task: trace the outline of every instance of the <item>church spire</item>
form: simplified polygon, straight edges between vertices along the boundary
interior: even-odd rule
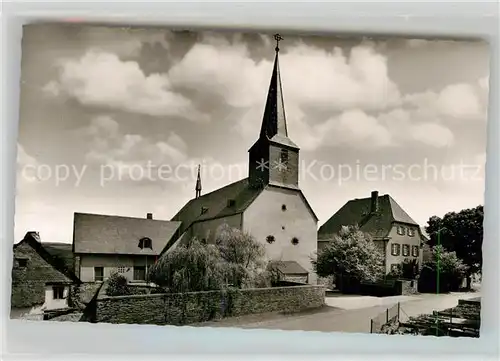
[[[279,42],[284,39],[279,34],[275,34],[274,38],[276,41],[274,66],[270,84],[261,128],[260,137],[270,139],[277,135],[284,137],[288,137],[282,90],[279,63]]]
[[[201,192],[202,188],[201,183],[200,166],[201,165],[198,165],[198,169],[196,185],[195,190],[196,194],[195,198],[197,198],[201,196]]]

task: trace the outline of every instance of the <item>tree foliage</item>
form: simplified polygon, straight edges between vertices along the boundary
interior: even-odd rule
[[[357,226],[348,226],[342,228],[340,232],[330,238],[328,245],[317,254],[317,259],[312,261],[314,269],[319,277],[327,277],[331,275],[347,275],[360,281],[375,281],[384,275],[384,255],[368,235],[360,231]]]
[[[171,251],[164,254],[150,269],[148,273],[148,280],[162,287],[166,288],[171,292],[189,292],[221,289],[229,285],[237,287],[266,287],[269,283],[269,276],[266,271],[264,257],[265,252],[264,247],[260,244],[249,234],[223,224],[217,231],[214,244],[203,244],[195,238],[185,244],[181,244]]]
[[[461,259],[468,268],[467,275],[469,280],[471,274],[481,272],[482,258],[483,224],[484,215],[483,206],[479,206],[469,209],[464,209],[459,212],[449,212],[442,218],[434,216],[429,219],[426,231],[430,236],[429,245],[432,247],[438,244],[438,236],[439,242],[446,251],[455,252],[457,257]]]
[[[216,245],[223,260],[227,263],[230,282],[239,288],[247,286],[256,286],[255,283],[260,283],[264,282],[263,276],[265,263],[264,259],[265,253],[265,249],[263,245],[259,243],[248,233],[235,228],[232,228],[225,224],[218,228],[216,235]]]
[[[149,270],[148,275],[149,280],[157,285],[168,289],[168,291],[176,293],[215,290],[222,289],[225,285],[228,274],[227,265],[222,258],[218,249],[215,245],[204,245],[195,238],[185,244],[181,244],[171,251],[164,254]]]
[[[438,291],[446,291],[458,289],[462,279],[467,274],[468,268],[457,256],[455,252],[446,251],[443,246],[438,245],[431,248],[431,258],[424,262],[421,272],[419,282],[425,284],[434,286],[438,279],[440,284]]]

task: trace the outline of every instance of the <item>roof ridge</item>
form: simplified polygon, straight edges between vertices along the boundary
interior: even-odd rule
[[[77,283],[81,283],[81,281],[72,270],[67,268],[64,264],[59,264],[55,261],[57,259],[63,262],[60,258],[52,255],[44,248],[42,242],[39,242],[30,235],[32,234],[27,234],[22,241],[18,243],[18,245],[23,241],[27,242],[30,247],[35,250],[36,253],[46,262],[53,267],[56,271],[60,273],[64,276]]]
[[[93,216],[102,217],[108,217],[119,218],[132,219],[149,221],[164,222],[178,222],[180,221],[176,221],[161,219],[152,219],[139,217],[131,216],[116,215],[110,214],[86,213],[88,212],[74,212],[74,215],[78,214],[81,215]]]

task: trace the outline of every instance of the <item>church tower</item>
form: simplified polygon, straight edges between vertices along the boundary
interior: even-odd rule
[[[278,33],[274,37],[276,41],[275,56],[274,65],[267,97],[259,138],[249,150],[249,183],[251,187],[264,187],[269,184],[287,188],[298,189],[299,161],[299,147],[288,138],[288,133],[286,121],[282,89],[279,65],[279,41],[283,39]]]

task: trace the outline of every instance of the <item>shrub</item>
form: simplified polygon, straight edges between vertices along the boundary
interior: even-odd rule
[[[323,277],[344,275],[348,275],[353,279],[360,281],[376,281],[382,277],[384,272],[383,261],[384,263],[384,255],[367,234],[360,231],[358,227],[354,226],[348,226],[342,228],[340,232],[332,236],[328,245],[317,254],[317,259],[312,261],[314,269],[319,277]]]
[[[106,290],[106,294],[110,296],[115,296],[128,295],[132,293],[130,287],[128,286],[128,282],[126,278],[118,273],[114,273],[108,280],[108,284]]]

